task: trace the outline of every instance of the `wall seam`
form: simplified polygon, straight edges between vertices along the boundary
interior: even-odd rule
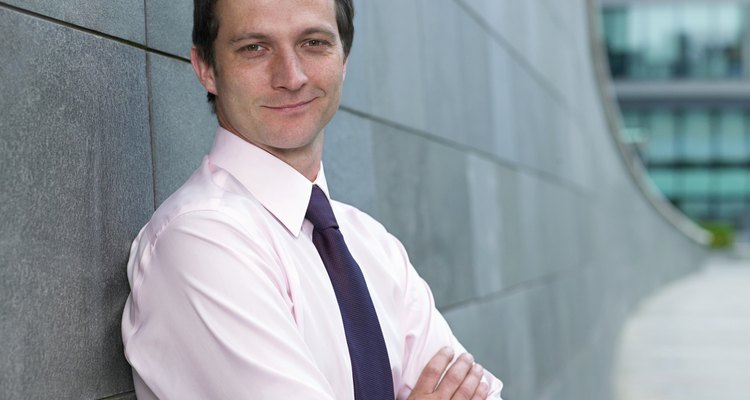
[[[525,71],[531,75],[536,82],[540,85],[568,112],[574,114],[570,108],[563,95],[553,87],[543,75],[517,50],[485,20],[473,8],[469,6],[462,0],[455,0],[455,2],[469,17],[477,22],[487,33],[489,37],[493,39],[495,43],[499,44]]]
[[[132,391],[128,391],[115,394],[106,397],[100,398],[98,399],[101,400],[121,400],[135,398],[135,392],[131,390]]]
[[[578,129],[583,130],[588,129],[578,109],[574,109],[562,93],[557,90],[532,63],[528,60],[504,37],[499,33],[475,10],[470,6],[465,3],[465,0],[454,0],[457,5],[471,18],[477,22],[494,42],[507,51],[513,61],[514,61],[544,90],[550,94],[555,101],[567,114],[572,116],[572,121],[574,121]],[[575,39],[570,32],[566,29],[561,28],[571,39]],[[578,57],[583,55],[577,51],[573,54]]]
[[[136,48],[151,53],[188,63],[191,61],[187,58],[182,56],[176,55],[154,48],[150,47],[146,44],[136,42],[89,28],[78,25],[62,20],[15,6],[0,1],[0,7],[22,14],[52,23],[72,29],[77,31],[86,33],[121,44]],[[144,7],[144,16],[146,11]]]
[[[150,144],[150,149],[152,173],[152,209],[156,210],[157,200],[156,166],[156,143],[153,124],[153,102],[152,85],[151,62],[151,56],[147,51],[145,63],[145,74],[147,86],[148,120]],[[144,8],[144,36],[147,47],[148,45],[148,9],[147,0],[143,0]]]
[[[341,105],[339,110],[348,113],[388,127],[400,130],[413,135],[467,154],[478,156],[495,164],[517,172],[524,173],[535,176],[547,182],[571,189],[575,193],[586,195],[591,195],[585,187],[546,171],[504,159],[490,152],[481,150],[462,143],[438,136],[429,132],[424,131],[352,108],[348,106]]]
[[[528,279],[501,289],[479,296],[440,307],[441,312],[450,312],[459,310],[470,306],[488,303],[523,292],[527,292],[535,288],[549,286],[555,283],[570,279],[577,279],[584,273],[593,268],[569,268],[555,271],[536,277]]]

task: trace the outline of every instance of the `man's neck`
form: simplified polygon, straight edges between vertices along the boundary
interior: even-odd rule
[[[257,146],[266,151],[275,157],[285,162],[312,182],[316,180],[320,169],[322,157],[322,133],[316,141],[320,141],[320,146],[316,143],[312,143],[307,147],[299,149],[283,149],[271,148],[264,146]]]
[[[240,134],[236,130],[222,122],[221,118],[219,118],[219,125],[224,129],[245,141],[265,151],[289,165],[312,182],[317,178],[320,169],[322,158],[323,142],[324,132],[322,132],[310,143],[305,146],[299,148],[287,149],[273,147],[254,142]]]
[[[312,141],[303,146],[289,149],[272,147],[261,143],[256,143],[243,135],[228,122],[219,108],[217,111],[217,117],[219,125],[224,129],[251,144],[265,151],[289,165],[313,183],[318,176],[322,159],[324,132],[322,131],[314,137]]]

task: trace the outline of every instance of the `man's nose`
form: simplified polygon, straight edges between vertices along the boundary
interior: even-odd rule
[[[272,68],[272,84],[274,88],[291,91],[295,91],[299,89],[307,83],[308,79],[303,66],[302,61],[297,53],[291,49],[277,53]]]

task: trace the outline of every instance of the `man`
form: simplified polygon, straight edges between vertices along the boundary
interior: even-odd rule
[[[195,0],[192,64],[199,79],[208,92],[220,125],[213,148],[190,180],[161,206],[133,243],[128,271],[132,291],[124,310],[122,329],[126,356],[132,367],[138,399],[407,399],[499,399],[502,384],[466,354],[435,307],[430,290],[411,265],[401,244],[373,219],[350,206],[330,200],[321,163],[324,129],[338,108],[353,33],[351,0]]]

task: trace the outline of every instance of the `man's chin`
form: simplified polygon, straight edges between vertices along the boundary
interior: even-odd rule
[[[298,134],[292,133],[288,131],[279,131],[268,138],[271,140],[266,141],[266,146],[271,149],[287,153],[307,149],[312,149],[319,135],[317,134],[302,133]]]

